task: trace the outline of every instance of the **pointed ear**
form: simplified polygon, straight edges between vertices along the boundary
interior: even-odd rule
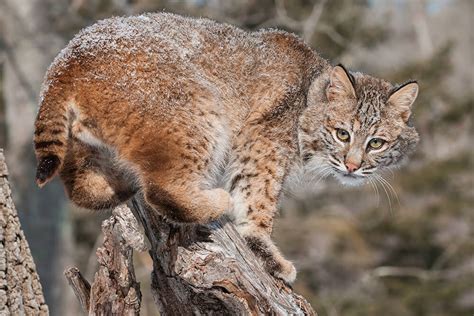
[[[350,75],[342,65],[337,65],[339,66],[334,67],[330,75],[330,82],[326,90],[326,96],[329,101],[345,99],[355,99],[356,97],[352,76]]]
[[[392,92],[388,100],[388,103],[397,108],[404,122],[407,122],[411,114],[411,109],[412,105],[417,97],[419,89],[418,83],[411,81],[413,82],[408,82],[402,85]]]

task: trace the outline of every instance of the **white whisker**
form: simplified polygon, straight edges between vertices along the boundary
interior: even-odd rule
[[[380,196],[378,188],[372,177],[370,177],[369,175],[368,180],[371,185],[373,189],[375,194],[376,194],[377,206],[377,208],[380,204]]]
[[[288,177],[290,177],[282,189],[286,196],[291,197],[298,198],[299,194],[296,193],[299,191],[308,189],[311,191],[312,188],[315,187],[333,171],[333,167],[327,164],[326,158],[322,157],[314,157],[308,164],[304,165],[300,165],[297,169],[293,170],[293,174]]]
[[[310,183],[312,184],[310,185],[316,186],[331,167],[329,167],[325,166],[315,172],[311,174],[311,179],[307,182]]]
[[[319,184],[320,181],[324,179],[332,173],[332,171],[330,167],[326,169],[326,170],[320,177],[315,184],[315,186]]]
[[[389,206],[389,211],[392,216],[393,214],[393,212],[391,199],[390,195],[387,190],[385,183],[380,180],[380,176],[376,174],[374,174],[374,180],[376,180],[376,182],[380,183],[385,193],[388,200]]]
[[[392,194],[395,198],[400,208],[401,204],[398,195],[396,191],[393,187],[383,176],[379,175],[380,180],[384,182],[387,186],[389,190],[390,190]]]

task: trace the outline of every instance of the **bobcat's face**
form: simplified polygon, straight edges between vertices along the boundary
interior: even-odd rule
[[[301,154],[306,167],[311,170],[316,170],[323,176],[331,174],[345,185],[358,185],[363,183],[381,169],[396,166],[414,149],[418,141],[418,135],[415,129],[408,124],[411,106],[418,94],[418,85],[414,82],[410,82],[397,88],[382,80],[360,74],[354,77],[341,66],[336,66],[332,71],[329,84],[326,88],[325,95],[318,101],[308,97],[308,108],[301,118],[299,136]]]

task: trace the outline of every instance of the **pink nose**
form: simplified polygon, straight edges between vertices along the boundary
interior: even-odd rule
[[[345,165],[349,173],[352,173],[356,171],[360,166],[360,165],[355,164],[351,162],[346,162]]]

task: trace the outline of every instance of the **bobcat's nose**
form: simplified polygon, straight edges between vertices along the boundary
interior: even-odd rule
[[[346,162],[345,165],[349,173],[352,173],[359,169],[360,165],[360,164],[358,165],[354,163],[350,162]]]

